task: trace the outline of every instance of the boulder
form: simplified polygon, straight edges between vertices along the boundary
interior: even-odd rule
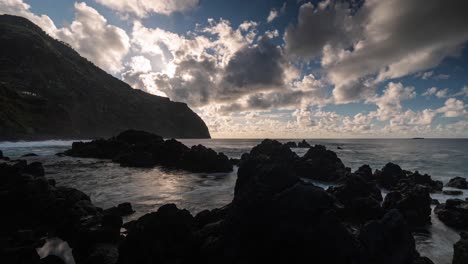
[[[356,175],[352,175],[345,178],[344,182],[342,185],[334,187],[330,187],[327,191],[338,199],[345,207],[342,213],[349,221],[360,223],[364,223],[372,219],[379,219],[382,217],[383,213],[380,203],[383,199],[380,191],[374,183],[367,182],[362,178]]]
[[[347,170],[342,162],[337,156],[335,152],[326,149],[326,147],[321,145],[316,145],[310,148],[307,152],[296,164],[296,169],[298,176],[315,180],[322,181],[331,182],[335,182],[343,178],[347,174]]]
[[[360,231],[358,237],[364,248],[366,263],[379,263],[383,264],[408,263],[412,263],[415,255],[415,242],[403,216],[398,210],[394,209],[387,212],[382,219],[370,221]]]
[[[430,216],[432,211],[431,208],[432,200],[430,196],[428,188],[418,185],[412,188],[408,188],[402,191],[396,191],[388,193],[382,205],[383,209],[386,210],[398,209],[401,213],[405,219],[408,224],[413,227],[425,226],[431,223],[431,218]]]
[[[0,150],[0,159],[3,159],[4,158],[2,150]]]
[[[44,176],[45,174],[45,172],[42,163],[38,162],[33,162],[29,164],[28,164],[24,170],[24,173],[30,174],[34,176]]]
[[[401,168],[401,167],[393,163],[387,163],[377,175],[376,174],[377,181],[381,187],[388,189],[392,189],[397,186],[398,181],[406,176]]]
[[[119,264],[134,263],[187,263],[196,259],[197,253],[197,247],[195,238],[193,234],[194,222],[193,216],[186,210],[180,210],[173,204],[168,204],[159,208],[157,212],[144,215],[135,222],[129,231],[127,236],[119,248]]]
[[[455,196],[464,194],[463,193],[463,192],[458,190],[444,190],[442,193],[446,195],[450,195]]]
[[[454,254],[452,264],[464,264],[468,263],[468,233],[462,232],[460,240],[456,243],[454,245]]]
[[[33,153],[28,153],[21,156],[22,157],[34,157],[39,156],[37,154]]]
[[[151,153],[144,151],[130,151],[130,152],[123,154],[119,155],[118,157],[113,159],[113,161],[118,163],[122,166],[127,167],[136,167],[149,168],[153,167],[157,164]]]
[[[448,226],[458,229],[468,229],[468,201],[463,200],[459,199],[448,199],[445,203],[441,203],[435,207],[434,211],[437,216],[442,222]]]
[[[309,143],[304,140],[303,140],[297,144],[297,147],[300,148],[310,148],[311,146]]]
[[[232,171],[233,167],[227,156],[222,153],[217,153],[213,150],[200,145],[189,148],[183,144],[174,139],[165,140],[160,136],[142,131],[132,130],[127,130],[112,138],[106,140],[100,139],[89,142],[74,142],[71,149],[65,152],[66,155],[77,157],[111,159],[122,166],[137,167],[153,167],[157,165],[162,165],[170,168],[181,169],[196,172],[206,172],[211,173]]]
[[[468,189],[468,183],[466,179],[467,178],[460,177],[457,177],[450,179],[446,186],[449,187],[460,189]]]
[[[290,142],[285,143],[286,146],[290,148],[298,148],[298,146],[296,142],[294,142],[290,141]]]
[[[107,209],[103,211],[104,214],[115,215],[123,217],[134,213],[135,212],[132,207],[131,203],[125,202],[127,203],[122,203],[117,206],[112,207]]]
[[[227,156],[222,153],[217,153],[213,150],[205,147],[201,145],[197,145],[191,147],[182,157],[180,164],[181,168],[185,169],[189,171],[198,172],[228,172],[233,170],[232,164]]]
[[[362,178],[367,181],[373,181],[375,178],[373,176],[372,170],[370,166],[366,164],[359,167],[358,170],[355,171],[354,174]]]

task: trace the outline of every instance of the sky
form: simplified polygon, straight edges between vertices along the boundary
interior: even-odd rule
[[[112,75],[124,81],[134,88],[186,103],[206,122],[212,136],[216,138],[341,138],[468,137],[468,14],[468,0],[349,0],[345,1],[325,0],[319,1],[277,0],[87,0],[83,1],[53,0],[1,0],[0,14],[13,14],[28,18],[53,37],[68,43],[83,56]]]

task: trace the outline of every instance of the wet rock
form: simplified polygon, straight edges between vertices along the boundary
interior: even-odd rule
[[[419,256],[415,258],[411,264],[434,264],[434,262],[427,257]]]
[[[222,153],[217,153],[213,150],[205,147],[201,145],[191,146],[190,150],[183,155],[180,165],[183,169],[195,172],[228,172],[233,170],[233,167],[227,156]]]
[[[44,176],[45,174],[45,172],[42,163],[38,162],[33,162],[29,164],[28,164],[24,170],[24,173],[30,174],[34,176]]]
[[[180,210],[173,203],[159,208],[157,212],[144,215],[134,223],[134,227],[130,229],[126,238],[120,247],[119,264],[134,263],[188,263],[188,261],[196,259],[197,253],[197,247],[195,238],[193,234],[194,220],[193,216],[186,210]]]
[[[303,140],[297,144],[297,147],[300,148],[310,148],[311,146],[309,143],[304,140]]]
[[[375,184],[367,182],[362,178],[358,176],[353,175],[347,177],[341,186],[331,187],[326,191],[334,196],[345,206],[343,214],[349,220],[359,223],[364,223],[369,220],[374,219],[380,219],[384,212],[380,205],[380,203],[383,199],[380,191]]]
[[[240,159],[232,158],[230,158],[230,161],[232,165],[237,166],[239,165],[240,161]]]
[[[468,233],[464,232],[465,233],[461,233],[461,237],[459,241],[455,244],[454,245],[454,254],[452,264],[464,264],[468,263]]]
[[[381,220],[374,220],[365,225],[360,232],[358,238],[363,245],[366,252],[367,263],[380,263],[384,264],[397,263],[411,263],[414,258],[415,250],[415,242],[402,214],[398,210],[394,209],[387,212]]]
[[[335,152],[326,149],[326,147],[321,145],[316,145],[310,148],[306,154],[296,163],[296,169],[298,176],[312,179],[316,180],[329,182],[333,182],[337,181],[341,179],[347,174],[347,170],[342,162],[337,156]]]
[[[380,173],[376,175],[377,180],[380,186],[387,189],[391,189],[397,186],[398,181],[406,176],[401,168],[401,167],[396,164],[392,163],[387,163],[382,169]]]
[[[462,191],[456,190],[445,190],[444,189],[443,194],[448,195],[456,196],[458,195],[462,195],[463,193]]]
[[[437,216],[442,222],[451,227],[458,229],[468,229],[468,201],[463,200],[459,199],[449,199],[444,203],[442,203],[435,208],[434,211]]]
[[[4,158],[3,153],[0,149],[0,159],[3,159]]]
[[[115,137],[106,140],[102,139],[96,140],[89,142],[74,142],[71,149],[64,153],[69,156],[80,157],[110,159],[124,166],[135,167],[152,167],[159,165],[177,169],[183,169],[195,172],[206,172],[210,173],[219,172],[226,172],[234,170],[232,164],[227,157],[222,153],[217,153],[213,150],[200,145],[189,148],[183,144],[174,139],[164,141],[162,137],[142,131],[130,130],[121,133]]]
[[[21,156],[22,157],[34,157],[39,156],[37,154],[33,153],[28,153]]]
[[[122,203],[117,206],[109,208],[103,211],[104,214],[108,214],[120,216],[122,217],[125,216],[132,214],[135,212],[132,207],[131,203],[125,202],[127,203]]]
[[[157,164],[154,158],[151,153],[144,151],[132,151],[121,155],[116,158],[113,159],[113,161],[118,163],[122,166],[129,167],[137,167],[148,168],[153,167]]]
[[[446,186],[449,187],[460,189],[468,189],[468,183],[466,179],[467,178],[460,177],[457,177],[450,179]]]
[[[438,205],[441,203],[436,199],[432,199],[431,202],[432,205]]]
[[[48,255],[40,260],[40,264],[65,264],[65,262],[60,257],[53,255]]]
[[[286,146],[290,148],[298,148],[298,146],[296,142],[294,142],[290,141],[290,142],[285,143]]]
[[[431,208],[432,200],[430,196],[428,188],[418,185],[412,188],[408,188],[402,191],[397,191],[388,193],[382,205],[385,210],[398,209],[402,214],[408,224],[413,227],[425,226],[431,223],[430,214],[431,216]]]
[[[372,170],[370,166],[366,164],[359,167],[358,170],[355,171],[354,174],[361,177],[365,180],[368,181],[373,181],[375,178],[373,176]]]
[[[443,182],[439,181],[432,180],[431,176],[426,174],[421,175],[418,171],[412,172],[402,170],[400,166],[393,163],[387,163],[380,172],[378,169],[374,175],[380,187],[391,190],[401,190],[407,188],[412,188],[418,185],[422,185],[429,188],[430,192],[441,192],[443,187]]]

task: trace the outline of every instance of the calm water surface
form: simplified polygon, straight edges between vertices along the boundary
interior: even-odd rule
[[[43,141],[39,142],[0,142],[0,148],[6,156],[17,157],[27,153],[37,153],[39,157],[26,158],[43,162],[48,177],[56,179],[58,185],[74,187],[88,194],[96,205],[105,208],[124,202],[131,202],[138,212],[125,220],[135,219],[146,213],[157,210],[162,204],[175,203],[178,207],[188,209],[194,214],[202,210],[224,206],[232,200],[237,170],[230,173],[209,174],[203,173],[190,173],[183,171],[170,171],[159,168],[148,169],[124,168],[105,160],[87,159],[55,156],[55,154],[70,148],[72,141]],[[345,164],[354,170],[364,164],[368,164],[374,169],[380,169],[388,162],[393,162],[408,170],[417,170],[445,183],[451,178],[457,176],[468,177],[468,139],[426,139],[422,140],[402,139],[309,139],[309,144],[322,144],[335,151]],[[429,234],[416,234],[417,246],[422,255],[428,256],[437,264],[450,264],[453,252],[453,245],[459,238],[458,234],[440,222],[434,215]],[[208,139],[194,140],[180,140],[187,145],[202,144],[233,158],[238,158],[262,140],[258,139]],[[436,193],[433,197],[443,202],[450,197]],[[303,155],[307,149],[294,149],[299,155]],[[466,190],[459,198],[468,197]],[[285,142],[290,140],[280,140]]]

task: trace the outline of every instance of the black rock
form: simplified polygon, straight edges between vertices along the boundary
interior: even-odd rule
[[[311,146],[309,143],[304,140],[303,140],[297,144],[297,147],[300,148],[310,148]]]
[[[360,232],[358,238],[363,245],[366,252],[367,263],[380,263],[384,264],[405,263],[411,263],[414,258],[415,250],[415,242],[403,216],[399,211],[394,209],[387,212],[381,220],[374,220],[365,225]]]
[[[104,214],[108,214],[120,216],[122,217],[125,216],[132,214],[135,212],[132,207],[131,203],[125,202],[127,203],[122,203],[117,206],[109,208],[103,211]]]
[[[451,227],[459,229],[468,229],[468,201],[463,200],[459,199],[447,199],[446,203],[442,203],[435,208],[434,211],[435,213],[442,222]]]
[[[460,240],[455,244],[454,245],[454,254],[452,264],[464,264],[468,263],[468,233],[462,233],[461,236]]]
[[[408,188],[400,192],[398,191],[388,193],[382,205],[385,210],[398,209],[402,214],[408,224],[413,227],[425,226],[431,223],[430,214],[431,216],[431,208],[432,200],[430,196],[428,188],[418,185],[412,188]]]
[[[359,167],[358,170],[355,171],[354,174],[361,177],[365,180],[368,181],[373,181],[374,179],[371,167],[368,165],[363,165]]]
[[[33,162],[29,164],[24,168],[24,173],[30,174],[34,176],[44,176],[45,174],[44,167],[43,169],[42,163],[38,162]]]
[[[290,148],[298,148],[298,146],[296,142],[293,142],[291,141],[284,144],[285,145]]]
[[[335,152],[326,149],[326,147],[321,145],[316,145],[310,148],[307,152],[296,164],[295,168],[297,172],[298,176],[312,179],[322,181],[331,182],[335,182],[343,178],[347,174],[347,170],[342,162],[337,156]]]
[[[456,190],[445,190],[444,189],[443,194],[447,195],[451,195],[455,196],[458,195],[462,195],[463,193],[462,191]]]
[[[401,167],[393,163],[387,163],[382,169],[380,173],[376,175],[377,180],[380,186],[387,189],[391,189],[397,186],[399,180],[405,177],[405,175]]]
[[[228,172],[233,170],[232,164],[227,156],[222,153],[217,153],[213,150],[205,147],[201,145],[191,146],[191,149],[184,154],[180,162],[181,168],[191,171],[196,172]]]
[[[380,191],[375,184],[364,181],[361,177],[353,175],[345,178],[344,183],[340,186],[334,187],[330,187],[327,191],[338,199],[345,207],[344,216],[348,218],[347,220],[356,221],[359,223],[364,223],[372,219],[380,219],[383,215],[384,212],[379,204],[383,199]]]
[[[126,238],[120,247],[119,251],[119,259],[118,263],[122,264],[131,263],[188,263],[188,261],[196,259],[198,252],[195,237],[193,233],[194,223],[194,217],[186,210],[180,210],[173,203],[159,208],[157,212],[144,215],[133,224],[133,228],[130,229]]]
[[[62,258],[59,257],[54,255],[48,255],[40,260],[40,264],[65,264],[65,263]]]
[[[466,179],[467,178],[460,177],[457,177],[450,179],[446,186],[454,188],[463,189],[468,189],[468,183]]]
[[[37,154],[33,153],[28,153],[21,156],[22,157],[34,157],[39,156]]]
[[[4,158],[3,153],[0,149],[0,159],[3,159]]]

